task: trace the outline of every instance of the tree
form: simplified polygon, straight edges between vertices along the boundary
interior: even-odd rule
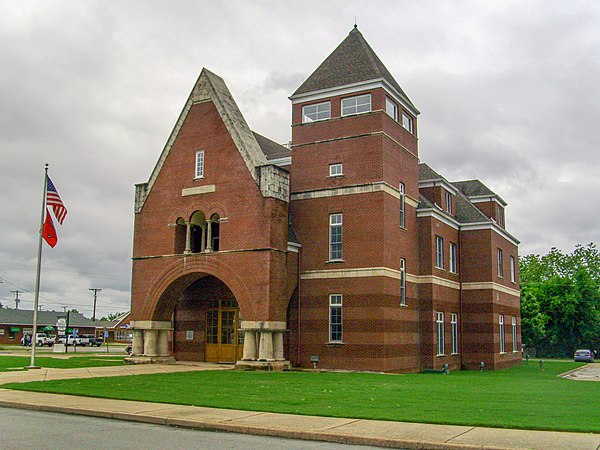
[[[112,321],[116,319],[122,315],[124,313],[120,312],[115,312],[117,313],[111,313],[106,316],[101,317],[100,321],[101,320],[106,321]]]
[[[521,288],[522,338],[525,345],[539,348],[544,356],[570,357],[576,348],[600,348],[600,254],[593,243],[586,246],[577,245],[572,254],[565,254],[553,247],[546,256],[530,255],[520,258]]]

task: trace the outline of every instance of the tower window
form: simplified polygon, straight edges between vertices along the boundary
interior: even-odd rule
[[[336,163],[334,164],[330,164],[329,167],[329,176],[332,177],[342,176],[343,174],[343,167],[342,163]]]
[[[406,306],[406,262],[404,258],[400,258],[400,303],[402,306]]]
[[[435,236],[436,250],[436,254],[435,267],[438,268],[443,269],[444,267],[444,259],[443,238],[439,236]]]
[[[400,182],[399,185],[399,206],[400,218],[399,223],[400,227],[405,228],[405,187],[404,183]]]
[[[446,210],[449,214],[453,214],[452,201],[452,195],[450,192],[446,191],[445,192],[445,198],[446,206]]]
[[[372,95],[368,94],[342,99],[342,116],[346,116],[351,115],[369,112],[371,111],[371,96]]]
[[[386,113],[392,118],[396,121],[398,120],[398,108],[396,104],[388,97],[386,97]]]
[[[334,261],[338,261],[342,260],[342,213],[337,213],[335,214],[330,214],[330,243],[329,260]]]
[[[342,294],[331,294],[329,297],[329,342],[342,342]]]
[[[302,122],[305,123],[323,120],[329,119],[331,116],[331,107],[330,102],[324,102],[320,103],[311,105],[303,106],[302,111]]]
[[[402,126],[411,133],[413,133],[413,128],[414,130],[413,123],[413,118],[403,111],[402,114]]]

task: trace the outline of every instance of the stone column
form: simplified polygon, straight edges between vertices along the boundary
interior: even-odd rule
[[[157,349],[158,356],[168,356],[170,355],[168,347],[168,330],[164,330],[160,329],[162,330],[158,330],[158,334]]]
[[[191,252],[191,229],[192,225],[191,222],[185,222],[186,228],[186,242],[185,247],[184,254],[190,254]]]
[[[275,361],[283,361],[284,359],[283,336],[283,332],[279,331],[273,331],[273,357]]]
[[[158,330],[154,329],[145,329],[144,332],[144,356],[154,357],[158,355],[157,350],[157,338]]]
[[[132,354],[132,356],[139,356],[143,355],[144,347],[144,345],[143,330],[137,329],[133,330]]]
[[[273,361],[273,339],[271,330],[260,330],[260,336],[259,353],[258,360],[263,361]]]
[[[200,252],[204,252],[206,247],[206,225],[202,226],[201,227],[201,243]]]
[[[213,221],[209,220],[205,223],[207,223],[207,234],[206,247],[205,251],[207,252],[211,252],[212,250],[212,222]]]
[[[242,330],[244,333],[244,339],[243,356],[242,360],[249,361],[254,361],[257,359],[256,336],[255,330]]]

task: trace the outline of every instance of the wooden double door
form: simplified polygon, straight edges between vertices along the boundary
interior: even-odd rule
[[[222,300],[210,300],[206,314],[206,330],[205,353],[205,361],[209,362],[234,363],[242,358],[243,352],[243,333],[239,332],[241,318],[239,309],[235,300],[227,299]]]

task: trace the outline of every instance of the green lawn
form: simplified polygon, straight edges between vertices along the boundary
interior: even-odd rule
[[[105,357],[89,356],[73,356],[66,359],[62,359],[50,357],[44,357],[36,356],[35,361],[35,365],[47,368],[57,368],[66,369],[71,368],[94,367],[108,366],[123,365],[124,356],[111,355],[109,358]],[[29,366],[31,361],[30,356],[0,356],[0,372],[20,370],[25,370],[24,367]]]
[[[543,372],[535,361],[516,368],[496,372],[454,371],[450,375],[426,374],[391,375],[368,373],[285,372],[281,373],[218,371],[196,372],[24,383],[1,386],[17,389],[100,397],[224,408],[326,416],[481,426],[590,432],[600,432],[600,383],[570,381],[556,376],[582,364],[547,361]]]

